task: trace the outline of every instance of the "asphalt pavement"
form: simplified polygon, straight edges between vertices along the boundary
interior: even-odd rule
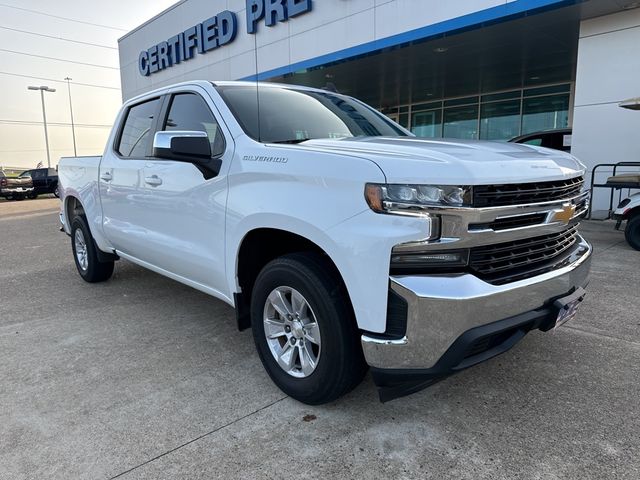
[[[57,199],[0,203],[0,479],[89,479],[272,478],[595,479],[639,479],[640,471],[640,253],[631,249],[610,222],[584,222],[582,232],[596,247],[588,296],[575,320],[551,333],[532,332],[511,351],[411,396],[381,405],[369,375],[357,390],[329,406],[309,407],[288,398],[271,383],[255,352],[250,331],[237,332],[232,309],[224,303],[127,262],[119,261],[111,281],[93,286],[82,281],[74,268],[69,238],[58,231]]]

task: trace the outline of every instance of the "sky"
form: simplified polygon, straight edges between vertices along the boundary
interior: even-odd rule
[[[67,83],[65,77],[71,78],[71,93],[78,155],[101,155],[112,124],[122,102],[120,82],[117,40],[129,31],[174,4],[178,0],[58,0],[54,2],[41,0],[0,0],[0,167],[34,168],[40,162],[47,165],[40,91],[28,91],[27,86],[46,86],[57,89],[54,93],[44,92],[52,167],[56,166],[60,157],[74,155]]]

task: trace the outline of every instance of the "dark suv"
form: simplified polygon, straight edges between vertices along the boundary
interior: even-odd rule
[[[56,170],[52,168],[41,168],[24,171],[19,177],[31,177],[33,182],[34,191],[28,196],[31,198],[35,198],[41,194],[53,194],[57,197],[59,197],[58,188],[58,174]]]

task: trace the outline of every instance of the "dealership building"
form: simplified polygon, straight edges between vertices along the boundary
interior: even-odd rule
[[[621,102],[640,96],[640,2],[621,0],[183,0],[121,38],[119,44],[123,98],[127,99],[158,87],[192,79],[225,80],[258,80],[332,88],[363,100],[422,137],[505,140],[523,134],[542,130],[572,127],[572,136],[567,138],[574,154],[590,168],[599,163],[640,162],[640,112],[619,107]],[[596,194],[593,202],[600,207],[609,201],[607,191]]]

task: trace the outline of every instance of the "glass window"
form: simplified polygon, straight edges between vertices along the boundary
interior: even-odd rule
[[[483,102],[490,102],[504,100],[519,99],[521,96],[521,90],[517,90],[513,91],[491,94],[482,95],[481,100]]]
[[[564,128],[568,127],[569,113],[569,94],[563,94],[533,98],[526,98],[523,103],[522,134],[530,133],[544,130]]]
[[[481,108],[480,133],[480,138],[486,140],[507,140],[519,135],[520,125],[520,100],[508,101],[484,104]]]
[[[420,112],[412,114],[412,121],[411,130],[416,136],[428,138],[441,137],[442,135],[442,110],[433,110],[431,111]]]
[[[564,84],[562,85],[556,85],[544,87],[531,88],[524,90],[524,97],[530,97],[535,96],[552,94],[559,93],[570,93],[571,84]]]
[[[472,97],[458,98],[447,100],[444,101],[444,106],[446,107],[450,107],[462,105],[477,104],[479,99],[478,95]]]
[[[448,108],[444,110],[444,137],[450,138],[471,139],[478,139],[478,105],[471,105],[463,107]]]
[[[535,146],[542,146],[542,137],[537,137],[530,139],[520,143],[522,143]]]
[[[168,116],[165,123],[164,131],[198,131],[207,133],[211,146],[211,151],[213,156],[218,156],[224,153],[225,145],[224,138],[216,120],[208,105],[201,96],[192,93],[176,94],[172,101]]]
[[[119,154],[125,157],[146,157],[151,139],[151,130],[153,123],[154,116],[158,107],[159,99],[154,99],[144,103],[133,106],[129,108],[121,135],[117,150]]]
[[[412,106],[412,111],[414,112],[426,110],[431,110],[438,109],[442,107],[442,102],[438,101],[437,102],[433,102],[417,104]]]
[[[348,97],[328,92],[298,90],[282,87],[265,86],[258,89],[253,86],[226,85],[216,87],[246,133],[252,138],[263,142],[280,143],[297,143],[310,139],[355,137],[364,136],[405,136],[403,132],[383,115],[370,107]]]

